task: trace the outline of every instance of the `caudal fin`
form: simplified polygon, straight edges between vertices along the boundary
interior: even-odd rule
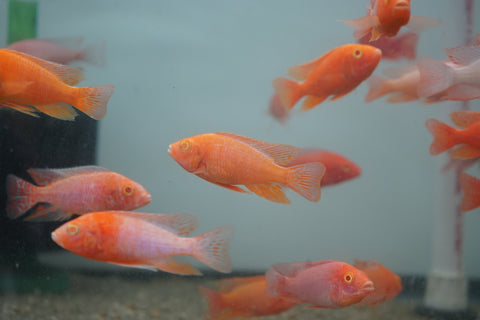
[[[369,90],[365,98],[365,102],[370,102],[375,100],[391,92],[391,89],[389,85],[388,79],[381,77],[373,75],[372,76],[368,78],[367,83]]]
[[[453,78],[451,68],[442,61],[436,60],[427,56],[423,56],[418,59],[417,64],[420,74],[420,79],[418,87],[418,95],[421,97],[429,97],[436,94],[441,92],[447,89],[453,85]]]
[[[225,273],[231,272],[232,268],[232,264],[228,252],[229,244],[233,235],[233,226],[224,226],[212,230],[195,237],[197,243],[194,255],[195,258],[216,270]]]
[[[197,286],[200,293],[205,299],[208,305],[208,309],[204,316],[204,320],[218,320],[229,319],[225,313],[226,310],[223,305],[223,300],[221,294],[215,291],[202,286]]]
[[[425,126],[432,135],[434,140],[430,146],[430,154],[435,155],[439,154],[447,150],[456,145],[455,136],[456,129],[447,125],[446,124],[435,119],[429,119],[425,122]]]
[[[13,175],[7,175],[7,193],[8,197],[6,209],[7,216],[11,219],[16,219],[22,215],[31,208],[36,202],[32,199],[31,195],[36,187],[33,185]]]
[[[106,113],[107,103],[114,91],[114,85],[106,85],[105,86],[91,87],[86,87],[78,88],[78,90],[81,90],[80,97],[77,102],[74,106],[92,118],[98,120],[102,118]]]
[[[285,78],[275,78],[273,81],[273,86],[276,92],[279,96],[284,106],[287,110],[291,110],[298,101],[302,98],[303,94],[299,83]]]
[[[463,196],[461,206],[462,211],[469,211],[479,207],[480,205],[480,180],[466,173],[462,173],[460,177],[460,183],[463,190]]]
[[[321,191],[320,184],[323,177],[326,171],[325,167],[322,163],[318,162],[312,162],[288,168],[290,171],[288,179],[288,187],[290,188],[305,198],[310,201],[316,202],[320,200],[321,195]]]

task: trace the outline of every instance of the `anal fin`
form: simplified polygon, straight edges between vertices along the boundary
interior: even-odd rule
[[[283,191],[283,186],[279,184],[275,183],[263,183],[265,184],[245,185],[245,187],[254,193],[273,202],[287,204],[291,202],[286,196]]]

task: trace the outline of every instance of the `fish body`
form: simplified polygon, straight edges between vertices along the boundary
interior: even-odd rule
[[[325,174],[321,182],[321,186],[323,187],[336,184],[358,177],[361,173],[361,168],[351,160],[337,153],[322,149],[304,149],[290,162],[285,166],[289,167],[312,162],[320,162],[325,166],[326,170]]]
[[[286,185],[310,201],[319,201],[321,192],[320,182],[325,172],[325,166],[320,163],[309,163],[289,168],[282,166],[296,156],[300,149],[293,146],[269,143],[230,133],[208,133],[180,140],[170,145],[168,151],[174,160],[182,166],[185,170],[213,183],[237,192],[247,192],[236,185],[243,185],[251,191],[271,201],[282,203],[290,203],[282,190]]]
[[[361,300],[360,305],[374,306],[393,299],[402,291],[402,282],[400,277],[378,262],[372,261],[365,261],[355,260],[354,265],[357,268],[365,272],[366,275],[372,280],[374,287],[374,291],[370,293],[364,298]]]
[[[219,289],[216,291],[203,287],[199,287],[200,293],[206,298],[209,308],[204,318],[210,320],[224,320],[238,318],[253,318],[279,314],[288,310],[295,306],[296,303],[277,297],[268,296],[265,291],[267,282],[264,274],[259,276],[243,277],[239,277],[224,279],[219,281]]]
[[[310,109],[321,103],[329,97],[332,96],[331,100],[339,99],[352,91],[363,81],[370,76],[380,61],[382,54],[380,50],[372,46],[357,44],[347,44],[336,48],[328,52],[319,58],[305,64],[293,67],[289,69],[289,75],[298,80],[305,80],[302,82],[298,82],[284,78],[277,78],[273,80],[273,85],[283,104],[288,110],[292,109],[297,102],[303,97],[306,97],[301,110],[305,111]]]
[[[38,185],[34,185],[13,175],[7,176],[7,186],[8,198],[6,210],[9,217],[13,219],[22,215],[37,204],[41,204],[32,215],[26,219],[33,220],[64,220],[69,218],[74,214],[83,214],[89,212],[108,210],[132,210],[147,205],[151,200],[150,194],[138,183],[124,176],[100,167],[92,166],[84,166],[64,169],[29,169],[28,172]]]
[[[84,87],[72,87],[84,78],[80,70],[67,66],[58,64],[44,60],[22,53],[6,49],[0,49],[0,106],[9,107],[15,109],[33,107],[37,110],[56,118],[64,120],[73,120],[77,114],[72,105],[94,119],[100,119],[105,115],[107,103],[114,90],[114,86]]]
[[[337,261],[323,260],[325,261],[292,263],[281,263],[273,265],[266,273],[267,283],[267,293],[273,296],[278,296],[293,302],[309,304],[317,308],[331,308],[333,309],[346,307],[359,302],[368,294],[374,290],[373,283],[364,272],[348,264]]]
[[[201,272],[189,264],[176,261],[174,257],[180,255],[191,256],[217,270],[226,273],[231,272],[231,263],[228,253],[228,247],[233,231],[231,227],[221,227],[199,235],[195,237],[183,237],[179,234],[194,228],[195,220],[180,214],[174,215],[152,214],[122,211],[104,211],[85,214],[60,226],[52,234],[52,239],[60,246],[78,255],[94,260],[126,266],[154,270],[158,269],[172,273],[190,275],[200,275]]]
[[[389,102],[394,103],[411,101],[420,99],[419,98],[417,91],[420,75],[419,71],[415,68],[414,70],[408,70],[403,74],[393,79],[389,79],[373,75],[367,81],[367,83],[369,90],[365,99],[365,102],[370,102],[390,93],[390,97],[386,100]]]
[[[370,42],[371,35],[367,34],[358,40],[358,43],[363,44],[367,44],[376,47],[382,51],[382,59],[395,60],[405,59],[410,60],[414,60],[416,57],[416,52],[418,41],[418,35],[412,32],[408,32],[391,38],[385,37],[381,37],[378,39]]]

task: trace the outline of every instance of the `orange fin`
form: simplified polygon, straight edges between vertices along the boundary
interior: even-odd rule
[[[201,286],[197,286],[200,293],[205,299],[208,305],[208,309],[204,318],[204,319],[215,320],[222,320],[234,318],[231,314],[231,310],[225,303],[222,294],[208,288]]]
[[[217,185],[221,187],[226,188],[233,191],[243,193],[248,193],[247,191],[237,186],[220,183],[209,180],[204,178],[199,175],[198,176],[204,179],[213,184]]]
[[[28,182],[13,175],[9,174],[7,177],[7,194],[8,196],[6,210],[7,215],[10,219],[14,219],[19,217],[34,206],[36,202],[32,199],[32,195],[37,187],[29,183]]]
[[[103,118],[107,112],[107,104],[115,89],[115,87],[110,85],[105,86],[76,88],[80,91],[80,98],[76,102],[74,106],[81,111],[90,117],[96,120],[99,120]]]
[[[63,212],[54,206],[50,204],[40,204],[34,208],[34,212],[22,220],[27,221],[34,222],[57,221],[62,221],[70,219],[75,213],[67,213]]]
[[[396,92],[398,93],[394,93],[388,97],[387,102],[394,103],[406,102],[418,100],[419,98],[418,96],[409,94],[402,92]]]
[[[325,167],[322,163],[318,162],[312,162],[304,164],[295,166],[289,168],[288,186],[293,190],[305,198],[310,201],[316,202],[320,200],[321,195],[321,191],[320,184],[323,177],[326,171]]]
[[[68,85],[74,85],[78,83],[84,79],[84,76],[81,70],[74,68],[70,66],[59,64],[52,62],[40,59],[36,57],[12,50],[8,50],[11,52],[33,62],[53,73],[60,78],[62,82],[66,83]]]
[[[307,111],[322,103],[327,97],[327,96],[322,97],[310,95],[306,97],[302,104],[301,111]]]
[[[104,168],[96,166],[81,166],[77,167],[61,169],[28,169],[27,171],[36,183],[41,186],[44,186],[61,179],[67,178],[72,176],[91,173],[102,172],[112,172]]]
[[[461,206],[462,211],[469,211],[479,207],[480,205],[480,180],[466,173],[462,173],[460,177],[460,183],[462,187],[463,192],[463,196]]]
[[[476,111],[457,111],[450,113],[450,117],[453,123],[461,127],[467,127],[476,122],[480,121],[480,112]]]
[[[359,39],[366,35],[373,30],[375,26],[379,24],[379,21],[377,16],[366,16],[364,17],[352,20],[340,20],[340,22],[342,22],[346,24],[354,29],[354,31],[353,35],[355,39]],[[373,37],[373,32],[372,33],[372,37],[369,41],[375,40]]]
[[[222,280],[217,281],[217,290],[222,293],[226,293],[230,292],[234,289],[248,284],[262,282],[262,281],[266,281],[264,273],[260,275],[241,277],[237,277],[221,279]]]
[[[0,102],[0,107],[4,107],[12,109],[22,113],[27,114],[31,116],[36,117],[38,118],[39,116],[36,109],[35,108],[23,105],[21,105],[9,102]]]
[[[455,139],[455,135],[456,129],[445,124],[435,119],[430,118],[425,122],[426,127],[433,136],[434,139],[430,147],[430,155],[437,155],[453,147],[456,143]]]
[[[460,145],[460,146],[453,150],[450,154],[450,158],[457,159],[471,159],[480,157],[480,148],[478,148],[468,145]]]
[[[202,275],[202,274],[199,270],[194,267],[189,263],[183,263],[176,261],[172,258],[167,258],[169,259],[164,259],[157,261],[153,261],[151,265],[158,269],[171,273],[185,275]]]
[[[225,226],[217,228],[194,237],[196,243],[193,256],[198,260],[216,270],[220,272],[227,273],[231,272],[232,268],[232,263],[228,253],[229,244],[233,235],[233,226]]]
[[[31,84],[33,84],[33,81],[3,81],[1,85],[6,97],[13,96],[20,94],[26,91]]]
[[[303,96],[303,91],[300,83],[289,79],[279,77],[274,79],[272,83],[276,93],[278,94],[283,104],[287,110],[291,110],[295,105]]]
[[[281,185],[274,183],[263,183],[265,184],[246,185],[244,186],[254,193],[273,202],[286,204],[290,204],[290,200],[286,196],[283,191]]]
[[[289,278],[293,278],[299,273],[307,269],[320,265],[330,263],[335,261],[331,260],[319,260],[321,261],[309,262],[305,262],[283,263],[279,263],[275,264],[271,267],[274,271],[283,276]]]
[[[68,104],[64,102],[53,102],[53,103],[42,105],[35,105],[35,108],[40,111],[54,118],[60,119],[63,120],[74,120],[75,118],[78,114],[71,105]]]
[[[330,55],[332,54],[332,51],[330,51],[318,58],[307,63],[291,67],[287,71],[289,76],[297,80],[306,80],[312,71],[323,61]]]
[[[220,132],[215,134],[226,136],[235,139],[244,143],[248,145],[258,151],[273,159],[274,162],[279,165],[284,165],[288,164],[291,160],[297,156],[301,149],[293,146],[281,144],[271,143],[265,142],[251,138],[231,133],[224,132]]]

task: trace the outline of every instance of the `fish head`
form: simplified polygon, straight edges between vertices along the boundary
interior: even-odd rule
[[[391,37],[395,36],[398,32],[400,28],[408,23],[410,18],[410,0],[382,0],[379,2],[383,2],[382,6],[379,6],[378,15],[379,20],[382,27],[382,33],[384,36]]]
[[[358,85],[362,81],[369,77],[373,72],[381,60],[382,54],[381,50],[373,46],[360,44],[353,44],[345,47],[343,69],[344,78],[349,81]]]
[[[168,150],[169,155],[183,168],[187,171],[193,173],[199,170],[202,165],[204,156],[204,151],[199,140],[194,137],[183,139],[169,145]]]
[[[326,151],[324,151],[321,158],[320,162],[324,164],[326,168],[326,173],[322,181],[322,185],[330,185],[350,180],[359,176],[362,172],[360,167],[356,163],[349,159],[337,153]]]
[[[343,307],[358,303],[367,295],[374,291],[374,287],[373,283],[367,275],[362,271],[346,263],[341,263],[335,273],[336,273],[332,280],[331,288],[335,288],[330,295],[331,300],[339,307]]]
[[[151,195],[142,185],[126,177],[116,173],[114,177],[113,175],[107,185],[109,195],[106,202],[104,210],[133,210],[145,206],[151,202]]]

